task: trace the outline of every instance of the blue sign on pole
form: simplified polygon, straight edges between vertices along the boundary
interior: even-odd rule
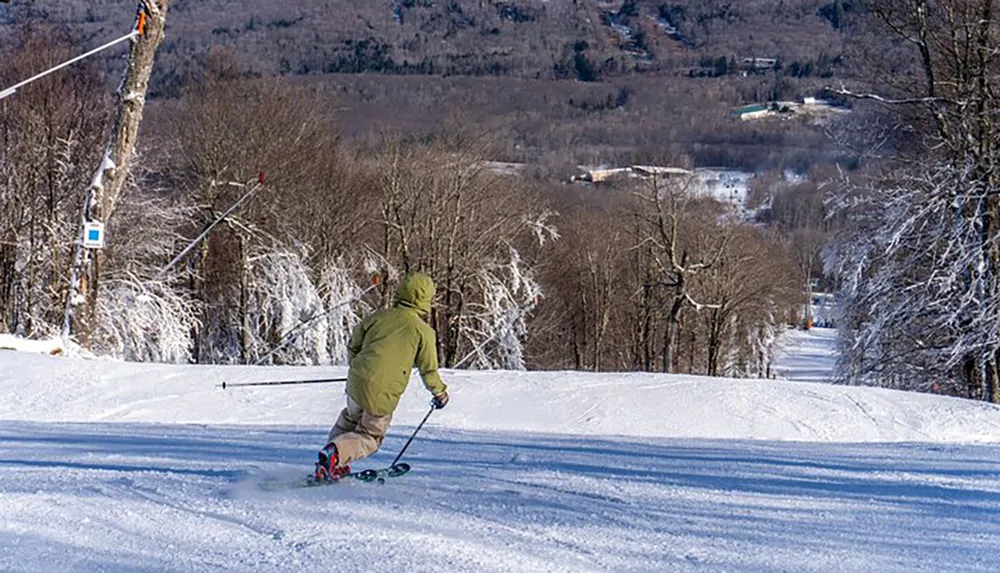
[[[83,244],[85,248],[99,249],[104,247],[105,243],[105,232],[103,222],[87,222],[84,229]]]

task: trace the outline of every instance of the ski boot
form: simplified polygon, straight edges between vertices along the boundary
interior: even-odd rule
[[[315,472],[314,476],[317,481],[334,481],[351,472],[350,467],[345,465],[338,467],[339,457],[337,450],[336,445],[331,443],[317,453],[318,460],[315,465]]]

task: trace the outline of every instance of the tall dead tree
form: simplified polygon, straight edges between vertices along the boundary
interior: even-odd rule
[[[136,21],[136,33],[130,41],[124,77],[117,94],[117,112],[112,123],[104,158],[86,194],[81,210],[80,232],[76,246],[67,295],[63,337],[75,336],[81,344],[88,347],[93,333],[95,311],[98,298],[101,255],[99,251],[92,252],[83,246],[83,234],[87,223],[97,221],[107,224],[112,217],[128,178],[142,118],[146,95],[157,49],[163,40],[166,16],[171,0],[144,0],[140,5]]]

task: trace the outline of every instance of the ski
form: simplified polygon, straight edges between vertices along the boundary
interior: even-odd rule
[[[356,472],[345,474],[334,479],[329,479],[319,480],[313,475],[306,476],[304,487],[314,487],[335,484],[352,478],[364,482],[375,482],[380,484],[384,484],[387,478],[393,478],[401,476],[409,472],[410,468],[409,464],[403,463],[398,463],[391,466],[380,469],[368,469]]]

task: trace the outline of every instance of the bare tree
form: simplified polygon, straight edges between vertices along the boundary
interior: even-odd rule
[[[100,75],[94,66],[84,64],[72,73],[50,75],[22,88],[17,97],[0,100],[0,328],[27,336],[50,336],[58,333],[61,328],[73,234],[76,230],[76,211],[91,175],[79,166],[95,161],[105,118]],[[71,53],[69,39],[54,30],[25,28],[19,32],[13,55],[0,66],[0,81],[6,85],[64,61]]]
[[[382,216],[378,250],[391,276],[413,270],[427,272],[438,282],[441,304],[434,309],[431,319],[438,333],[439,354],[444,365],[468,364],[467,358],[479,355],[480,349],[495,345],[499,338],[483,342],[481,327],[469,323],[482,322],[482,310],[529,313],[537,298],[536,287],[518,288],[527,285],[520,278],[531,276],[531,264],[519,254],[518,246],[535,236],[537,216],[544,210],[528,194],[524,183],[513,177],[494,172],[487,162],[490,145],[488,138],[460,130],[455,130],[445,134],[440,143],[433,146],[407,146],[389,137],[384,141],[375,164],[377,186],[382,202]],[[512,344],[524,335],[511,337],[495,332],[488,336],[500,337]],[[472,365],[488,367],[496,363],[480,360]],[[482,274],[490,269],[497,270],[488,279]],[[498,283],[507,285],[498,291]]]
[[[337,328],[352,327],[359,284],[346,279],[363,273],[347,271],[364,259],[364,252],[354,242],[369,222],[363,213],[372,205],[363,189],[365,169],[347,170],[352,159],[338,147],[330,100],[279,81],[228,80],[224,74],[209,75],[173,109],[167,137],[175,180],[183,188],[182,198],[196,208],[197,216],[186,224],[185,233],[196,236],[211,228],[212,232],[186,260],[187,287],[201,303],[202,328],[194,334],[196,358],[203,361],[275,362],[325,362],[344,358],[338,335],[330,335],[331,320],[338,316]],[[215,227],[221,216],[240,205]],[[243,203],[250,190],[258,189]]]
[[[792,258],[776,237],[762,236],[761,231],[749,226],[730,224],[735,227],[729,231],[731,238],[716,263],[700,276],[699,295],[711,303],[704,311],[707,317],[708,332],[707,351],[707,374],[711,376],[724,375],[765,375],[774,351],[774,343],[787,308],[802,302],[800,284],[794,272]]]
[[[62,332],[64,339],[74,335],[85,345],[89,345],[92,334],[99,291],[100,261],[102,256],[99,252],[92,254],[83,246],[84,224],[94,221],[110,222],[127,182],[141,124],[146,95],[157,49],[163,40],[167,11],[172,0],[150,0],[142,3],[135,26],[139,33],[131,42],[123,81],[118,91],[118,111],[112,122],[104,157],[84,197],[80,216],[81,227],[70,273],[70,283],[66,299],[65,316]]]
[[[728,227],[718,228],[711,221],[720,214],[714,201],[697,199],[691,190],[692,180],[686,178],[665,180],[660,177],[650,177],[634,192],[639,201],[640,215],[648,224],[646,235],[640,239],[652,245],[656,267],[656,286],[667,289],[667,310],[662,359],[664,372],[675,372],[677,346],[683,311],[688,307],[701,308],[705,303],[692,297],[691,282],[696,275],[712,267],[724,253],[730,239]]]

